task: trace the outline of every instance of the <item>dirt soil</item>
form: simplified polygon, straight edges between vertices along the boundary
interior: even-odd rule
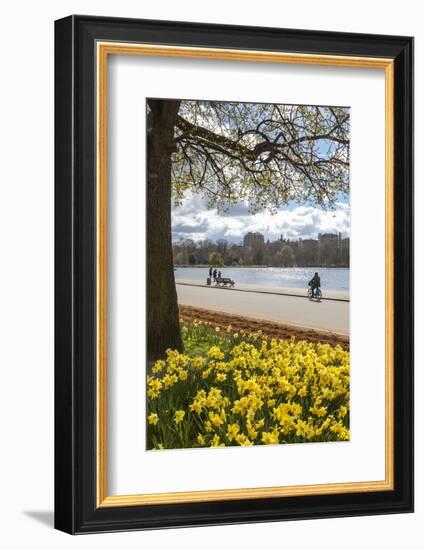
[[[338,344],[344,349],[349,349],[349,338],[350,337],[326,331],[321,331],[294,326],[287,325],[275,322],[209,310],[180,304],[179,306],[180,316],[184,321],[190,322],[196,319],[210,322],[215,326],[225,330],[229,324],[236,330],[244,329],[245,331],[254,332],[261,330],[266,337],[287,339],[293,336],[298,340],[304,340],[314,343],[327,343],[334,346]]]

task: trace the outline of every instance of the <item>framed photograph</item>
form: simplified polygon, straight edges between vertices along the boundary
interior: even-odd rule
[[[76,16],[70,16],[55,23],[55,527],[71,534],[126,530],[408,512],[413,511],[413,167],[413,38],[403,37]]]

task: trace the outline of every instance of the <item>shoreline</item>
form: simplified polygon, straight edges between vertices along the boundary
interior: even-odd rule
[[[175,271],[180,268],[189,269],[208,269],[211,267],[221,269],[228,269],[261,268],[274,268],[279,269],[278,266],[266,265],[248,265],[212,266],[209,264],[198,264],[194,265],[184,264],[177,264],[173,266]],[[324,265],[304,266],[296,265],[298,266],[286,267],[281,267],[280,269],[310,269],[312,270],[316,268],[321,269],[350,269],[349,265],[336,266],[334,265]]]

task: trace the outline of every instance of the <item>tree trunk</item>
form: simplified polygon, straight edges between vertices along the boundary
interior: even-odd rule
[[[155,360],[163,357],[168,348],[182,351],[183,347],[179,323],[179,317],[173,265],[171,225],[171,155],[175,151],[174,130],[180,102],[168,100],[151,100],[147,101],[150,109],[148,114],[147,149],[147,340],[148,360]]]

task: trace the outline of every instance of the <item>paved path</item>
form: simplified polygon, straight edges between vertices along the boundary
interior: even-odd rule
[[[349,302],[342,299],[322,300],[321,302],[311,301],[300,295],[287,295],[280,293],[266,293],[261,290],[257,292],[253,290],[244,289],[244,291],[177,283],[177,290],[179,303],[196,307],[242,315],[310,328],[325,330],[342,334],[349,334]]]
[[[297,288],[254,284],[238,283],[230,290],[255,292],[260,293],[305,297],[307,292],[306,288]],[[349,292],[344,291],[330,290],[325,289],[323,292],[323,300],[350,301],[350,297]],[[190,279],[180,278],[176,280],[176,284],[184,285],[197,286],[203,288],[215,289],[217,287],[214,283],[209,287],[204,283]],[[225,289],[230,289],[230,287],[226,287]]]

